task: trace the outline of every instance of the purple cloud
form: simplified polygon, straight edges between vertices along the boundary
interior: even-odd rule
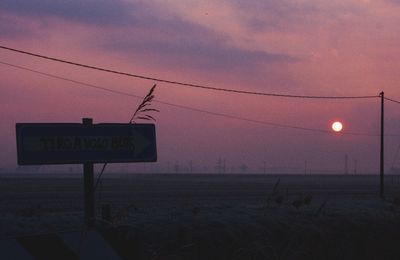
[[[136,42],[132,40],[123,42],[123,41],[107,43],[108,47],[127,54],[137,52],[137,53],[154,55],[160,57],[176,57],[175,60],[188,61],[191,62],[182,65],[208,69],[215,69],[224,68],[225,71],[235,67],[249,67],[253,68],[259,65],[280,62],[295,62],[299,60],[298,58],[283,54],[268,53],[260,51],[252,51],[229,47],[224,46],[220,43],[212,42],[200,42],[195,39],[187,39],[173,43],[158,41],[138,41]]]
[[[365,10],[363,6],[350,3],[338,5],[334,3],[330,4],[314,2],[309,2],[295,3],[286,0],[278,1],[271,0],[265,1],[255,1],[234,0],[230,1],[239,9],[252,14],[245,22],[249,29],[254,31],[271,30],[276,30],[281,32],[288,31],[298,31],[300,26],[305,24],[309,26],[315,25],[321,22],[319,19],[340,21],[345,13],[351,13],[359,16],[363,15]],[[391,0],[394,1],[400,1],[400,0]]]
[[[145,61],[147,65],[174,68],[182,72],[186,70],[193,70],[210,74],[216,73],[229,75],[230,80],[236,81],[255,82],[260,86],[260,83],[284,86],[294,85],[288,74],[274,73],[266,78],[265,71],[275,70],[279,65],[300,62],[301,58],[281,53],[271,53],[254,50],[248,50],[229,45],[230,40],[227,36],[216,33],[200,26],[175,19],[165,20],[152,17],[147,20],[142,20],[142,24],[138,25],[130,31],[116,32],[109,32],[103,36],[103,39],[96,38],[95,42],[96,48],[110,52],[120,53],[137,62],[138,58]],[[135,32],[146,31],[144,36]]]
[[[20,21],[16,21],[16,20],[6,16],[0,16],[0,38],[6,38],[10,39],[10,38],[31,37],[35,35],[31,30],[30,30],[28,25]]]
[[[69,21],[73,21],[86,23],[103,25],[128,24],[134,21],[134,17],[130,15],[130,11],[134,11],[135,5],[120,1],[95,0],[81,1],[64,1],[42,0],[32,0],[28,1],[22,0],[2,0],[0,3],[0,8],[1,10],[22,16],[35,17],[54,17],[64,19]]]

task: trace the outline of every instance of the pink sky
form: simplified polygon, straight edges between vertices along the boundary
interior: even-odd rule
[[[0,4],[0,45],[93,65],[132,73],[209,86],[252,91],[306,95],[376,95],[383,90],[387,97],[400,100],[400,72],[400,33],[400,1],[394,0],[371,1],[367,0],[329,1],[318,0],[268,1],[185,1],[181,0],[129,1],[102,1],[2,0]],[[196,170],[213,169],[219,157],[225,158],[229,168],[239,172],[238,167],[245,162],[249,167],[249,171],[262,171],[263,161],[270,167],[295,167],[302,173],[306,159],[312,172],[343,172],[345,153],[349,156],[349,169],[353,171],[353,161],[358,160],[358,172],[377,173],[379,168],[379,137],[327,134],[275,127],[181,109],[158,103],[153,103],[161,112],[156,115],[159,161],[155,167],[162,169],[178,161],[183,169],[192,160]],[[80,122],[82,117],[93,117],[95,122],[127,122],[138,103],[138,99],[103,92],[0,64],[0,104],[1,114],[0,139],[2,143],[0,168],[16,168],[15,122]],[[282,99],[213,92],[159,83],[156,92],[157,100],[204,110],[257,120],[309,128],[328,130],[334,119],[343,120],[347,132],[379,134],[379,99],[330,101]],[[0,61],[92,84],[141,96],[145,95],[154,82],[103,73],[0,50]],[[386,102],[386,134],[400,134],[400,105]],[[400,137],[386,137],[386,169],[391,168]]]

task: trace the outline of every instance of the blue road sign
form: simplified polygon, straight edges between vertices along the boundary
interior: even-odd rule
[[[112,123],[94,124],[86,125],[78,123],[16,123],[18,165],[24,165],[47,164],[69,164],[92,163],[143,162],[154,162],[157,160],[156,139],[155,128],[154,124],[116,124]]]

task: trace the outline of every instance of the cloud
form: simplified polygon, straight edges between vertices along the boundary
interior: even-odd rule
[[[395,4],[400,4],[400,0],[386,0],[387,2]]]
[[[277,1],[270,0],[264,1],[227,0],[223,1],[201,1],[169,0],[158,0],[159,8],[163,9],[165,13],[169,13],[183,20],[209,29],[230,38],[230,44],[243,49],[258,50],[273,53],[283,53],[295,55],[307,55],[315,50],[315,46],[325,39],[336,32],[340,34],[344,29],[348,31],[363,24],[362,20],[374,10],[361,1],[350,0],[345,2],[338,0],[327,2],[323,0],[311,0],[291,1],[287,0]],[[336,34],[333,38],[337,38]]]
[[[17,17],[12,17],[4,14],[0,14],[0,38],[4,38],[8,39],[13,38],[13,39],[23,37],[33,37],[35,34],[30,29],[30,25],[27,23],[16,18]]]
[[[260,51],[251,51],[230,47],[224,46],[220,43],[212,42],[200,42],[193,38],[173,43],[158,41],[137,41],[131,40],[124,42],[114,42],[106,44],[111,48],[127,54],[136,52],[142,54],[147,54],[158,57],[164,57],[163,62],[170,63],[174,63],[171,59],[184,62],[181,66],[191,66],[206,69],[221,69],[228,70],[235,67],[249,67],[254,68],[261,64],[265,64],[281,62],[294,62],[300,59],[287,55],[276,53],[268,53]]]
[[[231,45],[229,36],[213,31],[209,28],[183,20],[173,16],[154,15],[131,28],[126,28],[122,30],[109,30],[105,33],[96,36],[88,43],[101,51],[123,55],[125,59],[130,59],[136,63],[140,61],[151,67],[174,69],[184,74],[193,72],[213,77],[218,74],[220,75],[215,77],[228,77],[233,81],[265,83],[274,81],[275,85],[282,85],[282,82],[292,82],[287,74],[283,76],[281,72],[271,74],[266,80],[265,71],[273,71],[285,64],[290,64],[300,62],[301,58],[283,53],[247,49]]]
[[[169,11],[157,6],[153,3],[148,6],[141,5],[136,11],[137,17],[140,16],[137,22],[130,27],[119,30],[112,29],[102,36],[103,44],[97,42],[95,45],[105,49],[127,54],[137,53],[159,57],[164,57],[164,63],[172,59],[184,61],[190,61],[188,65],[198,68],[213,69],[223,68],[227,69],[240,66],[253,68],[259,65],[282,62],[298,62],[300,58],[283,53],[243,48],[231,44],[233,40],[231,35],[222,33],[195,21],[185,19],[178,15],[171,14]],[[96,35],[96,41],[99,41]]]
[[[283,0],[281,1],[250,1],[236,0],[231,2],[235,7],[243,13],[250,14],[252,15],[246,15],[244,20],[246,25],[251,29],[265,30],[272,29],[277,29],[281,30],[287,27],[294,26],[315,14],[321,11],[319,7],[314,3],[308,2],[298,3],[288,2]]]
[[[280,52],[254,49],[232,44],[234,36],[206,26],[200,21],[186,18],[166,8],[164,4],[158,4],[157,1],[145,2],[137,1],[133,2],[100,0],[72,1],[37,0],[26,1],[20,0],[2,0],[0,4],[0,8],[10,16],[16,17],[27,24],[34,22],[44,24],[39,30],[30,30],[31,32],[44,31],[49,35],[54,35],[52,31],[62,31],[67,34],[70,40],[76,42],[75,38],[80,37],[78,45],[88,51],[93,50],[105,51],[125,56],[132,61],[143,60],[151,66],[161,68],[165,67],[188,71],[210,74],[215,73],[231,73],[230,77],[237,78],[247,76],[260,78],[266,69],[277,64],[298,62],[300,58]],[[3,29],[3,35],[16,34],[24,35],[23,27],[7,30]],[[77,24],[68,24],[70,21]]]
[[[134,17],[130,15],[130,11],[134,11],[134,5],[121,1],[95,0],[91,0],[73,1],[69,0],[65,1],[49,0],[31,0],[27,1],[23,0],[2,0],[0,3],[0,7],[4,12],[8,12],[22,16],[35,17],[42,19],[48,17],[54,17],[63,19],[69,21],[81,22],[90,24],[105,25],[127,24],[134,21]]]

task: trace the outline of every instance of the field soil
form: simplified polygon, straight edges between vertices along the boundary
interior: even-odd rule
[[[307,175],[222,175],[182,174],[108,174],[96,189],[96,209],[98,218],[95,227],[123,259],[400,259],[400,178],[396,176],[385,176],[385,199],[379,197],[379,176]],[[21,174],[0,176],[0,239],[9,239],[42,234],[75,232],[83,229],[83,180],[80,174],[59,175]],[[106,221],[102,220],[102,205],[109,205],[112,216]]]

